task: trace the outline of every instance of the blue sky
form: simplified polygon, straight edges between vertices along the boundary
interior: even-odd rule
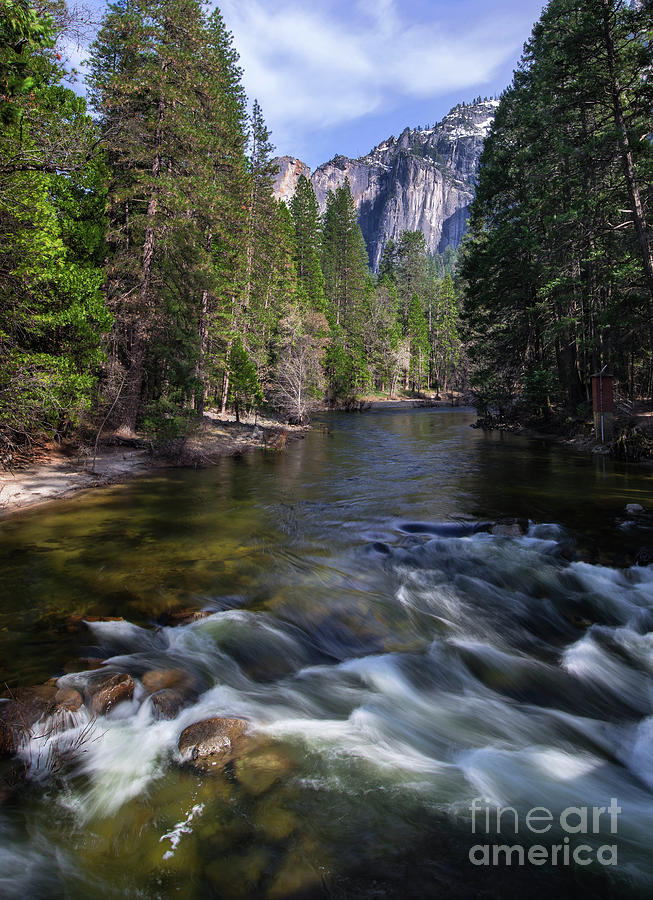
[[[498,93],[510,82],[512,71],[544,5],[543,0],[313,0],[309,3],[292,0],[225,0],[219,5],[241,57],[246,91],[260,102],[279,155],[297,156],[313,168],[339,153],[354,157],[364,154],[391,134],[399,135],[403,127],[430,124],[442,118],[456,102]]]
[[[404,127],[431,124],[443,117],[453,105],[463,100],[499,93],[509,82],[523,45],[544,5],[543,0],[310,0],[223,0],[219,5],[239,53],[248,97],[259,99],[278,154],[296,156],[314,168],[339,153],[353,157],[362,155],[391,134],[398,135]]]

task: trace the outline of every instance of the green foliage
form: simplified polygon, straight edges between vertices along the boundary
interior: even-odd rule
[[[347,408],[353,405],[360,393],[369,386],[369,374],[360,353],[351,350],[347,347],[343,330],[336,325],[332,330],[331,341],[326,352],[325,366],[328,383],[328,397],[331,403],[341,405]]]
[[[557,389],[557,380],[554,372],[539,365],[530,368],[523,374],[523,400],[526,405],[527,409],[531,410],[541,417],[546,418],[550,410],[551,400]]]
[[[240,410],[249,407],[257,408],[263,401],[263,394],[258,379],[256,367],[243,345],[240,336],[234,340],[229,357],[229,369],[231,374],[230,387],[230,400],[234,406],[237,421],[240,421]]]
[[[152,437],[154,445],[158,450],[165,450],[171,443],[188,436],[193,426],[193,422],[188,413],[184,414],[180,411],[178,402],[165,397],[160,397],[148,404],[144,414],[143,425],[144,430]]]
[[[0,35],[0,74],[5,105],[0,112],[5,124],[0,135],[0,430],[5,440],[35,440],[39,435],[60,436],[76,423],[93,402],[102,361],[101,340],[112,322],[104,304],[102,272],[106,170],[100,157],[86,157],[86,151],[97,139],[96,129],[86,111],[85,101],[61,85],[62,71],[52,46],[51,23],[37,19],[32,8],[22,3],[5,3]]]
[[[52,45],[53,34],[52,23],[49,19],[39,18],[28,0],[0,0],[0,121],[6,125],[19,119],[22,113],[20,98],[38,86],[38,77],[35,70],[35,57],[42,48]]]
[[[321,312],[325,312],[325,298],[324,294],[325,282],[320,262],[321,246],[321,225],[319,208],[311,182],[303,173],[299,179],[295,193],[291,201],[290,206],[294,227],[295,247],[295,262],[297,279],[302,302],[306,308]]]

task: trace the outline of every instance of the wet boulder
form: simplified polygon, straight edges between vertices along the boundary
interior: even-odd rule
[[[57,708],[57,688],[55,684],[48,684],[16,689],[8,697],[0,699],[0,756],[9,756],[16,752],[21,742],[30,736],[35,725],[41,718],[53,714]]]
[[[83,697],[79,691],[72,687],[62,685],[57,691],[54,698],[58,709],[72,712],[80,709],[83,703]]]
[[[160,617],[160,624],[169,627],[185,626],[208,617],[212,615],[214,611],[197,608],[181,608],[183,609],[172,610],[165,613]]]
[[[504,519],[500,520],[490,527],[490,533],[495,536],[512,537],[522,537],[528,530],[528,523],[526,520],[513,518],[515,519]]]
[[[66,618],[65,626],[67,631],[72,632],[76,632],[89,624],[105,622],[124,622],[124,617],[105,616],[74,614]]]
[[[145,690],[151,697],[152,711],[155,719],[174,719],[183,708],[195,700],[197,696],[197,684],[195,679],[186,671],[179,669],[155,669],[147,671],[140,679]]]
[[[84,699],[87,706],[93,715],[102,715],[107,713],[122,701],[130,700],[133,696],[135,685],[133,679],[129,674],[123,673],[103,676],[92,680],[84,687]]]
[[[626,511],[628,515],[636,515],[644,513],[644,507],[637,503],[630,503],[626,505]]]
[[[653,563],[653,551],[648,548],[640,548],[635,556],[634,561],[634,565],[641,567],[645,567]]]
[[[187,704],[187,698],[181,693],[175,689],[164,688],[152,694],[150,699],[151,701],[153,716],[155,720],[171,720],[175,718]]]
[[[188,673],[180,669],[153,669],[145,672],[141,678],[141,681],[148,694],[153,694],[165,689],[173,689],[180,692],[191,692],[194,688],[194,680]]]
[[[192,761],[201,765],[223,765],[230,761],[239,749],[244,745],[248,724],[246,720],[235,718],[214,717],[193,724],[184,729],[180,736],[178,745],[179,751],[185,761]]]

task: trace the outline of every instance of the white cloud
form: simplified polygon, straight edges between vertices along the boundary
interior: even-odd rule
[[[417,25],[405,21],[394,0],[353,0],[346,21],[329,10],[326,3],[307,6],[294,0],[222,0],[220,5],[228,28],[232,31],[244,71],[244,85],[249,96],[259,100],[276,144],[302,143],[311,130],[347,123],[372,112],[398,106],[402,100],[437,97],[459,89],[463,92],[490,81],[497,69],[513,57],[528,33],[532,19],[525,9],[522,15],[492,15],[488,7],[487,19],[455,26],[434,20]]]

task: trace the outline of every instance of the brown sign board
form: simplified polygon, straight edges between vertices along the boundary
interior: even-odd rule
[[[591,375],[592,387],[593,411],[601,413],[612,413],[614,409],[613,375]]]

